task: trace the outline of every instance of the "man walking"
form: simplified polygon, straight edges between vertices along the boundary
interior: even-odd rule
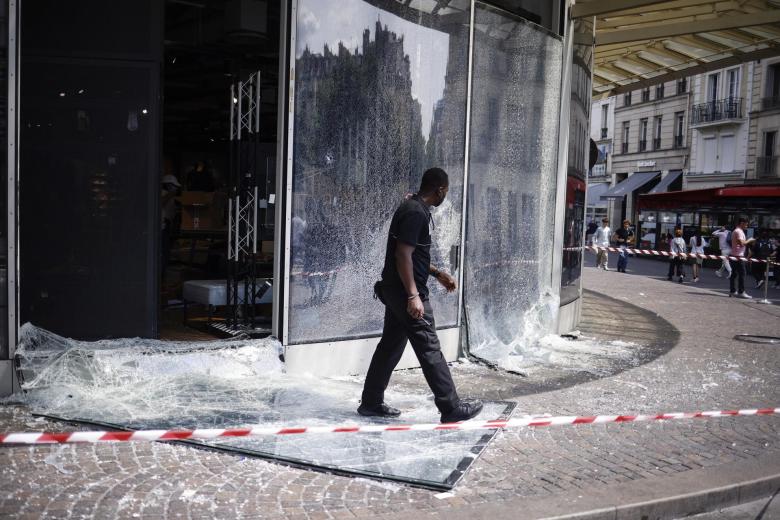
[[[731,232],[727,230],[723,225],[720,229],[712,233],[713,236],[718,238],[719,242],[720,255],[723,256],[721,266],[715,273],[717,277],[722,277],[724,270],[727,274],[727,277],[730,278],[732,273],[732,267],[728,258],[731,254]]]
[[[597,251],[597,268],[603,268],[604,270],[608,270],[608,252],[606,248],[610,246],[610,237],[611,231],[609,227],[609,222],[608,218],[602,218],[602,227],[597,229],[593,236],[593,246],[599,248]]]
[[[746,273],[746,268],[745,261],[737,260],[734,264],[730,278],[730,297],[734,296],[745,299],[753,298],[744,291],[744,284]],[[748,225],[748,221],[744,218],[740,218],[737,226],[732,233],[731,250],[733,256],[740,258],[744,257],[747,245],[753,242],[755,239],[747,239],[744,231]],[[737,288],[735,292],[735,281]]]
[[[625,273],[628,261],[628,254],[627,247],[633,243],[634,239],[634,234],[630,227],[630,220],[624,220],[622,228],[618,229],[615,234],[616,243],[620,250],[617,267],[618,272],[622,272]]]
[[[375,286],[375,291],[386,307],[382,337],[372,358],[366,378],[358,413],[365,416],[394,417],[400,415],[400,411],[384,403],[384,394],[393,371],[401,358],[408,338],[422,368],[423,374],[434,395],[435,403],[441,414],[441,423],[447,423],[468,420],[479,414],[483,406],[479,401],[468,402],[459,400],[447,363],[441,351],[427,285],[430,274],[451,293],[458,288],[453,277],[431,265],[430,208],[438,206],[444,201],[448,192],[448,175],[440,168],[431,168],[424,173],[419,192],[403,202],[396,211],[391,221],[381,282]]]

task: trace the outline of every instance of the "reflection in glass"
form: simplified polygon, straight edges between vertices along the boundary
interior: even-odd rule
[[[584,222],[586,174],[588,166],[590,145],[590,114],[591,74],[593,46],[575,43],[573,47],[573,55],[570,112],[567,181],[564,235],[564,249],[562,258],[560,304],[564,305],[578,299],[580,292],[583,251],[576,249],[584,245]],[[574,24],[574,34],[592,35],[593,29],[592,22],[577,20]]]
[[[466,306],[470,349],[473,354],[507,366],[520,361],[534,334],[542,332],[558,305],[551,291],[551,257],[553,246],[560,80],[562,52],[561,41],[540,28],[477,3],[475,26],[473,87],[466,251]]]
[[[417,191],[423,171],[432,165],[444,168],[450,175],[450,196],[434,213],[432,262],[453,272],[456,248],[460,243],[468,41],[468,12],[448,9],[444,17],[393,3],[393,14],[362,0],[301,0],[298,5],[296,63],[292,215],[292,254],[290,290],[289,344],[378,334],[381,329],[382,308],[371,299],[373,283],[380,275],[390,217],[407,192]],[[439,325],[448,326],[457,322],[457,299],[432,283],[432,298]]]

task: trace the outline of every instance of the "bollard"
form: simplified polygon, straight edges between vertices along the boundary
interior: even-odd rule
[[[763,304],[772,305],[772,303],[768,298],[769,274],[770,268],[774,265],[780,266],[780,264],[775,264],[768,260],[765,271],[763,288],[764,290],[763,300],[759,300],[755,303]],[[777,280],[777,272],[775,276]]]

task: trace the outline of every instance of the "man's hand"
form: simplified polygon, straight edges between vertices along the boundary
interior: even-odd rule
[[[424,309],[423,304],[421,299],[418,295],[408,301],[407,306],[407,311],[410,316],[414,319],[421,319],[424,314]]]
[[[457,284],[455,280],[452,276],[447,273],[439,271],[436,278],[439,282],[448,292],[454,292],[457,288]]]

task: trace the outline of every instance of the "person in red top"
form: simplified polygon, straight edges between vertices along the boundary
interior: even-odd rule
[[[734,296],[745,299],[753,298],[744,291],[744,281],[746,273],[746,268],[745,261],[740,260],[733,262],[735,264],[730,277],[730,297]],[[732,233],[732,256],[739,257],[744,257],[747,245],[753,242],[755,239],[747,239],[745,233],[748,223],[747,218],[740,218],[737,226]]]

